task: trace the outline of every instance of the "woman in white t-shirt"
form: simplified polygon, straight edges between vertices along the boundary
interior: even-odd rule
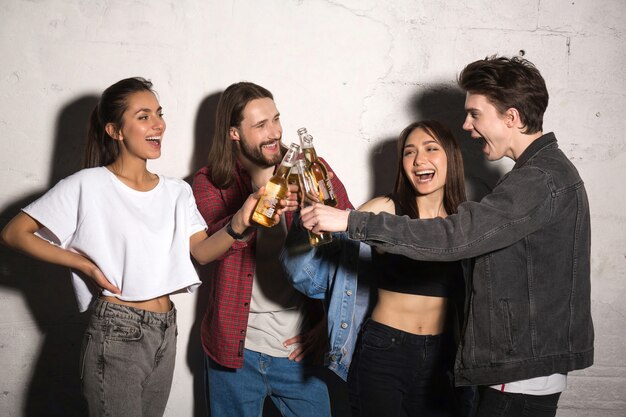
[[[250,224],[250,215],[263,189],[250,196],[225,228],[208,237],[204,220],[197,210],[191,188],[184,181],[151,173],[147,168],[147,160],[159,158],[166,125],[161,107],[149,81],[141,78],[128,78],[114,84],[105,90],[91,116],[85,159],[86,168],[64,179],[39,199],[23,209],[2,231],[2,242],[35,258],[71,268],[74,287],[81,311],[92,308],[91,319],[85,334],[81,356],[81,376],[84,393],[91,416],[161,416],[165,409],[172,381],[176,344],[176,312],[169,294],[193,291],[200,283],[189,253],[201,264],[210,262],[225,252],[233,242],[233,236],[243,233]]]

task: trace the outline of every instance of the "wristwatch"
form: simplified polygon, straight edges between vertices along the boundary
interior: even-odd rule
[[[228,222],[225,229],[228,234],[234,239],[238,241],[241,241],[245,239],[245,232],[241,234],[240,234],[234,231],[230,222]]]

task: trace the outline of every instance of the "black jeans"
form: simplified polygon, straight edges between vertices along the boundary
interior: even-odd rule
[[[370,320],[365,323],[351,366],[348,378],[353,415],[358,416],[394,417],[399,416],[455,416],[453,391],[448,372],[452,366],[452,357],[449,353],[442,335],[429,336],[414,335]]]
[[[488,387],[480,387],[480,397],[478,406],[477,417],[555,417],[560,393],[538,396],[523,394],[502,392]]]

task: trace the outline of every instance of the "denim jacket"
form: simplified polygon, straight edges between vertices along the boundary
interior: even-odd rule
[[[348,232],[350,239],[361,240],[390,252],[422,260],[446,261],[474,257],[471,290],[466,299],[466,318],[455,364],[456,383],[460,385],[492,385],[581,369],[592,365],[594,334],[590,308],[590,221],[588,201],[584,185],[576,169],[558,147],[554,134],[548,133],[531,143],[518,159],[513,169],[500,180],[492,192],[479,202],[467,202],[460,205],[458,213],[444,219],[418,220],[384,214],[377,215],[353,211],[349,215]]]
[[[371,260],[371,250],[370,246],[348,239],[347,233],[335,233],[331,243],[315,248],[310,248],[307,233],[298,226],[298,222],[295,218],[280,257],[286,276],[296,289],[311,298],[323,300],[328,320],[329,347],[325,356],[325,365],[344,380],[346,380],[360,328],[372,305],[370,286],[371,279],[366,272],[372,270],[367,266]],[[359,270],[359,280],[356,275]]]

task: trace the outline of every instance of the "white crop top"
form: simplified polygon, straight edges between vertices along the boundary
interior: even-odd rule
[[[197,209],[191,187],[180,179],[159,176],[159,182],[155,188],[146,192],[137,191],[127,186],[105,167],[96,167],[82,170],[62,180],[44,195],[22,210],[45,227],[37,232],[39,236],[61,247],[87,256],[98,266],[108,280],[121,290],[121,295],[115,295],[105,290],[102,294],[128,301],[141,301],[176,292],[193,292],[201,283],[190,258],[189,237],[208,227]],[[99,291],[90,279],[72,271],[73,283],[80,311],[85,311]]]

